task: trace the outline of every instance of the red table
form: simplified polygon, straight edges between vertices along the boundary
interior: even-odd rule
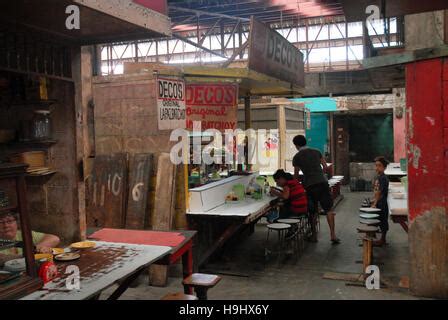
[[[94,240],[107,242],[149,245],[165,246],[173,248],[168,254],[154,264],[163,265],[170,265],[175,263],[182,258],[183,274],[184,279],[193,273],[193,240],[197,232],[195,231],[173,231],[167,232],[157,231],[141,230],[111,229],[107,228],[101,229],[92,229],[94,228],[88,230],[88,238]],[[185,290],[187,294],[192,294],[192,292]]]

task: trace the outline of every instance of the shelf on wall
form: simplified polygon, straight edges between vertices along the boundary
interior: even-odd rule
[[[12,101],[11,106],[22,106],[43,105],[49,106],[58,102],[59,101],[55,100],[50,99],[48,100],[38,100],[20,101],[13,102]]]
[[[16,211],[18,209],[17,206],[8,206],[6,207],[2,207],[0,208],[0,212]]]
[[[48,177],[53,175],[57,173],[57,171],[51,170],[46,172],[40,173],[27,173],[26,177],[37,177],[35,178],[42,177]]]
[[[12,148],[20,148],[35,147],[46,148],[50,147],[58,142],[57,140],[38,140],[34,141],[18,141],[0,144],[1,145],[6,146]]]

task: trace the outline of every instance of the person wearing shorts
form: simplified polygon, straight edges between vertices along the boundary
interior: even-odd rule
[[[333,202],[327,178],[325,177],[324,173],[327,169],[327,165],[325,160],[319,150],[307,147],[307,139],[302,135],[298,135],[292,140],[298,151],[293,160],[293,164],[295,171],[294,178],[299,179],[300,169],[303,173],[303,184],[306,190],[307,191],[312,230],[312,235],[310,241],[316,242],[317,240],[316,223],[315,222],[318,217],[318,205],[320,204],[326,215],[328,224],[330,229],[331,242],[334,244],[339,244],[341,240],[337,238],[335,230],[335,213],[333,210]]]

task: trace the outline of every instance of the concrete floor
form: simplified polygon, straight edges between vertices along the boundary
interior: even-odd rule
[[[374,256],[380,264],[381,276],[390,286],[379,290],[368,290],[364,287],[349,286],[343,281],[322,279],[325,272],[360,273],[363,265],[355,263],[362,258],[362,249],[358,244],[356,228],[358,224],[358,209],[362,200],[371,195],[367,193],[351,193],[345,190],[344,198],[337,207],[336,227],[338,236],[343,242],[337,246],[330,245],[328,227],[325,217],[321,216],[321,230],[318,243],[308,243],[304,251],[297,260],[291,259],[282,262],[272,259],[266,262],[264,256],[264,244],[266,236],[266,227],[262,222],[257,225],[254,235],[248,237],[246,233],[236,239],[234,243],[219,258],[206,266],[209,271],[215,273],[224,273],[223,279],[216,288],[209,291],[209,298],[226,300],[253,299],[273,299],[277,300],[304,299],[338,299],[342,300],[353,299],[416,299],[405,290],[397,287],[401,276],[409,275],[407,235],[399,225],[391,223],[387,247],[374,249]],[[137,287],[128,289],[121,298],[134,300],[149,299],[160,299],[164,294],[182,291],[180,267],[175,265],[171,273],[175,276],[170,277],[168,287],[164,288],[148,287],[146,279],[142,279]],[[111,293],[112,288],[106,292]]]

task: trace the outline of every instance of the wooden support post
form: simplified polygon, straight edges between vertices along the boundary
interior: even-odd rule
[[[92,77],[93,67],[92,65],[93,47],[80,47],[72,49],[72,72],[75,85],[75,101],[76,123],[76,150],[77,160],[76,158],[79,179],[78,182],[78,193],[75,198],[77,205],[76,211],[78,216],[73,218],[73,223],[79,223],[79,232],[74,238],[86,239],[86,220],[85,197],[85,174],[87,170],[86,163],[87,156],[92,153],[93,146],[91,144],[92,139],[88,137],[94,133],[89,132],[88,118],[89,112],[89,105],[93,99],[92,82]]]
[[[246,130],[251,128],[252,127],[251,118],[251,98],[250,96],[246,96],[244,99],[245,113],[245,128]]]
[[[247,130],[251,128],[252,128],[251,113],[251,98],[250,96],[246,96],[244,99],[245,113],[245,129]],[[245,162],[247,166],[246,169],[246,171],[250,171],[249,158],[248,149],[246,144],[245,153]]]
[[[239,38],[238,45],[239,43],[238,47],[241,48],[243,45],[243,26],[241,22],[238,27],[238,40]],[[242,59],[244,58],[244,52],[243,50],[240,54],[239,58]]]
[[[286,134],[286,122],[285,105],[278,105],[278,127],[280,143],[279,147],[279,157],[278,162],[279,160],[278,166],[282,169],[286,169],[286,148],[287,144],[286,139],[287,135]]]

